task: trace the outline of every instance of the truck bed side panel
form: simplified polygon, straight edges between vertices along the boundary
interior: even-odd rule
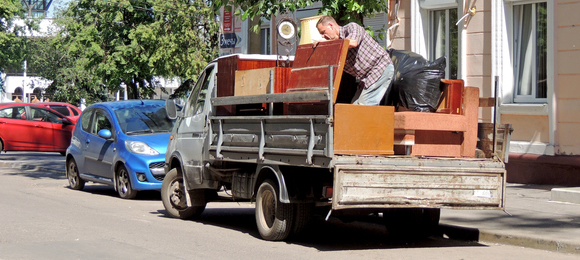
[[[486,161],[479,162],[479,167],[467,167],[463,165],[453,166],[453,161],[447,160],[441,161],[441,166],[437,167],[438,159],[427,159],[432,166],[416,165],[411,164],[405,165],[395,163],[399,160],[391,160],[391,164],[375,165],[358,165],[354,164],[336,165],[335,171],[333,202],[333,209],[364,208],[413,207],[488,209],[504,209],[505,169],[501,167],[485,167]],[[413,158],[408,161],[418,161]]]

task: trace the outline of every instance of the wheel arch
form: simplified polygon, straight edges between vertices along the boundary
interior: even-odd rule
[[[123,161],[117,160],[114,164],[112,168],[113,172],[113,186],[116,192],[117,190],[118,192],[117,182],[118,184],[118,175],[117,173],[120,166],[124,166],[126,169],[125,162]]]
[[[279,198],[280,202],[285,203],[290,203],[290,199],[288,193],[288,191],[284,177],[284,176],[278,166],[262,165],[258,165],[256,171],[256,177],[253,184],[253,193],[252,197],[255,198],[259,187],[262,182],[266,179],[270,179],[274,181],[278,184],[279,192]]]
[[[183,174],[183,169],[182,158],[179,152],[176,151],[170,156],[168,160],[166,160],[167,168],[167,172],[174,168],[178,168],[181,174]]]

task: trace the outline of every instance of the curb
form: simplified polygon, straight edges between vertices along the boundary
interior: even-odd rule
[[[444,224],[439,224],[440,231],[445,235],[451,239],[486,242],[491,243],[496,243],[508,245],[518,246],[562,253],[580,255],[580,244],[563,241],[550,240],[546,239],[522,236],[511,235],[497,232],[493,232],[472,228],[456,226]]]

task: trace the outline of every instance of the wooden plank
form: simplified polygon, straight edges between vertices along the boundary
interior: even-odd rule
[[[463,103],[462,103],[464,88],[464,83],[462,79],[455,80],[443,79],[441,80],[442,88],[442,94],[436,113],[452,114],[456,114],[463,115]]]
[[[234,95],[235,78],[235,72],[241,70],[246,70],[275,67],[278,61],[274,59],[269,59],[267,60],[263,59],[241,58],[237,55],[227,57],[221,58],[218,61],[217,86],[216,95],[219,97],[226,97]],[[223,106],[218,108],[217,109],[217,115],[236,115],[236,106]]]
[[[322,88],[328,88],[329,81],[328,74],[328,67],[331,65],[337,68],[333,72],[333,102],[335,102],[338,92],[348,49],[348,40],[344,39],[339,40],[320,42],[315,49],[312,44],[304,44],[297,47],[288,85],[287,91],[297,91],[318,90]]]
[[[219,106],[247,104],[253,104],[266,103],[275,102],[273,103],[286,102],[311,101],[331,100],[329,96],[328,91],[309,91],[307,92],[279,93],[259,95],[243,96],[220,97],[212,98],[211,101],[213,106]]]
[[[334,154],[380,154],[387,155],[394,154],[393,148],[394,136],[394,107],[386,106],[373,106],[346,104],[335,104],[335,111],[334,134]]]
[[[495,98],[489,97],[490,98],[486,98],[480,97],[479,100],[479,107],[495,107],[495,102],[496,104]]]

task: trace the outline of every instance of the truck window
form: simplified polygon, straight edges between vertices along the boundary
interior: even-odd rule
[[[210,83],[210,79],[212,74],[212,72],[215,66],[212,66],[207,68],[199,78],[194,88],[191,92],[190,96],[188,100],[188,105],[185,112],[185,116],[189,117],[203,112],[203,108],[205,103],[207,91]]]

